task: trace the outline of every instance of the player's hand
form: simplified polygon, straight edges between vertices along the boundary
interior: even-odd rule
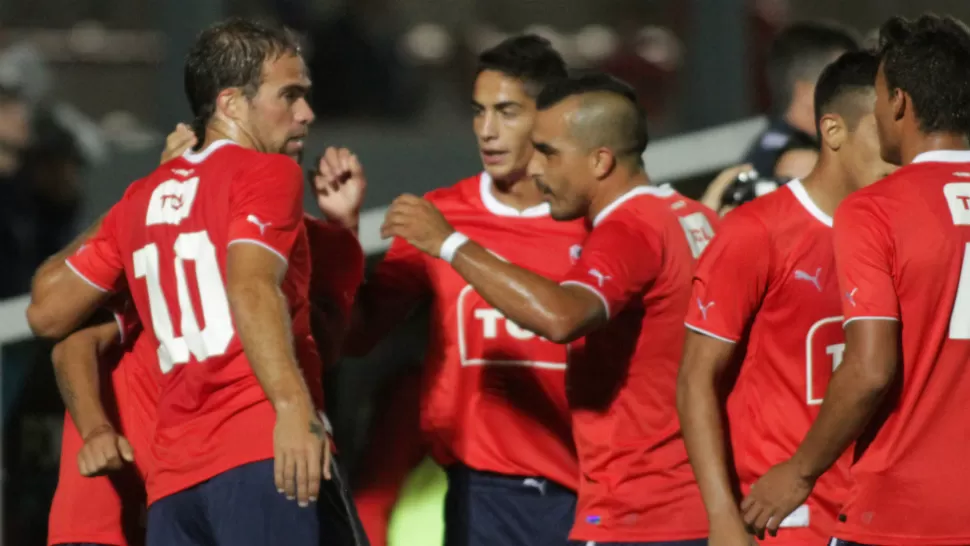
[[[744,523],[736,512],[729,514],[710,516],[710,522],[708,546],[757,546],[756,542],[753,538],[747,531]]]
[[[806,479],[790,459],[773,467],[753,485],[749,494],[740,504],[742,517],[750,532],[763,540],[766,529],[771,536],[775,536],[781,522],[797,508],[806,501],[814,486],[814,481]]]
[[[89,433],[77,457],[79,470],[82,476],[89,477],[101,475],[111,471],[120,469],[125,462],[134,462],[134,456],[133,451],[128,441],[122,436],[117,434],[111,426],[102,426]]]
[[[312,190],[314,191],[319,209],[330,221],[338,223],[346,228],[356,230],[360,212],[366,191],[367,182],[361,165],[356,155],[347,149],[330,147],[318,159],[316,169],[308,173]]]
[[[387,212],[381,230],[381,238],[400,237],[418,249],[434,257],[439,257],[442,243],[455,231],[437,208],[430,202],[422,198],[409,194],[405,194],[394,200]]]
[[[319,417],[315,413],[311,405],[297,404],[285,407],[278,407],[274,436],[274,467],[275,483],[279,492],[285,494],[289,500],[296,499],[300,506],[305,507],[318,499],[321,478],[330,480],[330,440]]]
[[[752,164],[744,164],[727,168],[720,172],[708,186],[704,194],[701,198],[700,202],[718,213],[721,206],[721,200],[724,193],[728,186],[741,174],[753,170]]]
[[[178,123],[174,131],[167,136],[165,148],[161,155],[161,163],[163,164],[181,155],[193,147],[197,144],[197,137],[189,125],[182,123]]]

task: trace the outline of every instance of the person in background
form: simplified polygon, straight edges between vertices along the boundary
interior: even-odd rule
[[[792,25],[782,31],[772,44],[769,54],[767,72],[772,99],[772,114],[769,126],[754,141],[742,162],[751,164],[762,177],[789,179],[802,178],[810,172],[818,156],[818,147],[814,115],[814,91],[816,83],[824,68],[844,52],[859,50],[860,39],[853,30],[832,23],[822,22],[800,22]]]

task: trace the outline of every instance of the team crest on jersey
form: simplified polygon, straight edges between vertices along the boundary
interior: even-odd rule
[[[175,180],[169,180],[159,185],[153,192],[148,207],[146,218],[146,225],[168,224],[178,225],[189,216],[197,191],[199,180],[197,176],[182,182]]]
[[[573,244],[569,249],[569,253],[571,262],[575,264],[580,258],[582,251],[582,246],[578,244]]]

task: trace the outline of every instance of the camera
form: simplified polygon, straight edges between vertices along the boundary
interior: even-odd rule
[[[776,178],[762,177],[755,169],[739,174],[727,187],[721,197],[720,207],[736,207],[775,190],[788,181]]]

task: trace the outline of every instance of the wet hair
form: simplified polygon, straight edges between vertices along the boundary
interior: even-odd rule
[[[287,29],[248,19],[234,18],[208,27],[200,33],[187,55],[184,67],[184,82],[186,95],[194,118],[191,125],[201,144],[204,138],[205,127],[215,112],[217,96],[227,88],[240,87],[248,98],[255,96],[262,82],[264,62],[290,54],[299,54],[300,48],[296,35]]]

